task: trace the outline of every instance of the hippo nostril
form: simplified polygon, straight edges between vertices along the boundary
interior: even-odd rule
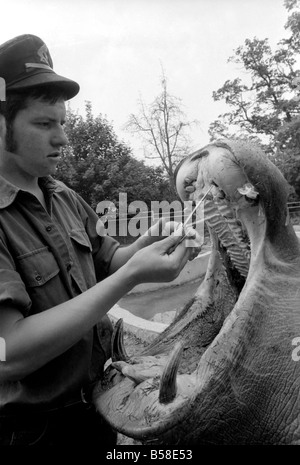
[[[187,186],[191,185],[192,183],[196,181],[196,179],[191,177],[186,177],[184,180],[184,185]]]
[[[217,195],[217,198],[220,199],[225,199],[226,195],[224,191],[220,189]]]
[[[213,180],[211,183],[212,187],[213,185],[212,192],[213,198],[217,200],[221,200],[226,198],[226,196],[225,192],[221,189],[219,187]]]

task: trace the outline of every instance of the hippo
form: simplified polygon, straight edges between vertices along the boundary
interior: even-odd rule
[[[210,189],[204,203],[204,216],[211,240],[211,253],[204,280],[170,325],[149,344],[132,357],[128,356],[124,344],[121,321],[116,325],[112,343],[112,362],[93,391],[93,402],[99,412],[114,429],[139,444],[172,445],[251,445],[300,444],[300,357],[295,357],[295,342],[300,341],[300,243],[289,217],[287,202],[290,191],[289,185],[279,170],[257,146],[249,142],[224,140],[212,142],[189,155],[181,162],[176,174],[176,189],[182,201],[189,200],[198,201]]]

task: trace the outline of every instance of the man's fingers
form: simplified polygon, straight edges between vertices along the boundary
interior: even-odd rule
[[[200,235],[196,230],[191,227],[186,227],[185,231],[186,235],[186,239],[188,240],[187,245],[189,247],[201,247],[202,243],[202,239]]]
[[[171,221],[166,223],[162,233],[163,236],[168,236],[172,234],[173,233],[177,236],[181,236],[182,234],[182,223],[174,221]]]
[[[158,221],[145,232],[144,236],[149,236],[159,238],[162,234],[167,222],[165,218],[160,218]]]
[[[161,247],[162,245],[161,252],[164,254],[172,255],[174,261],[181,261],[186,255],[186,258],[185,263],[190,253],[189,249],[186,246],[185,241],[180,242],[182,235],[181,236],[179,235],[173,234],[168,237],[160,242]]]
[[[183,269],[189,259],[190,259],[191,251],[192,250],[187,247],[186,246],[185,241],[184,241],[177,245],[177,243],[171,252],[172,258],[173,258],[175,262],[179,262],[180,264],[180,270],[179,272]]]
[[[167,222],[165,218],[160,218],[158,222],[154,226],[155,229],[155,226],[158,233],[158,236],[161,236]]]
[[[161,246],[162,250],[167,251],[172,247],[174,247],[179,241],[181,237],[180,236],[173,233],[172,234],[161,240],[159,244]]]

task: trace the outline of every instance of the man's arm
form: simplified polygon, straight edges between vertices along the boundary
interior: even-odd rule
[[[14,308],[0,308],[0,335],[6,340],[6,362],[1,364],[0,370],[0,380],[18,380],[29,374],[64,352],[81,339],[107,312],[119,299],[134,286],[134,276],[119,271],[75,298],[37,314],[24,318],[20,311]]]
[[[6,340],[6,362],[0,365],[0,381],[10,381],[19,380],[38,369],[67,350],[84,336],[107,312],[119,299],[136,285],[142,282],[169,281],[175,279],[189,258],[189,250],[182,242],[172,253],[168,253],[178,241],[178,237],[170,236],[165,239],[140,250],[122,267],[110,276],[75,298],[37,314],[24,318],[20,311],[15,308],[0,308],[0,336]]]
[[[97,224],[101,221],[93,209],[75,192],[71,191],[78,204],[79,213],[81,217],[87,233],[90,239],[93,249],[93,255],[96,272],[97,280],[99,280],[113,273],[121,267],[139,250],[169,235],[173,231],[163,234],[163,228],[166,223],[166,219],[161,219],[148,230],[144,235],[140,237],[132,244],[128,246],[121,247],[119,243],[115,241],[115,243],[111,237],[105,237],[103,246],[103,241],[99,240]]]

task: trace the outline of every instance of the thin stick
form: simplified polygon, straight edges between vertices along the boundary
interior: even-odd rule
[[[203,196],[197,204],[183,224],[184,225],[179,225],[179,227],[183,226],[183,231],[184,229],[184,228],[188,223],[191,218],[196,211],[203,202],[213,187],[213,185],[211,185],[211,186]],[[176,247],[186,238],[188,233],[185,233],[180,239],[176,245]],[[195,223],[192,223],[192,225],[194,225],[204,221],[204,218]]]

